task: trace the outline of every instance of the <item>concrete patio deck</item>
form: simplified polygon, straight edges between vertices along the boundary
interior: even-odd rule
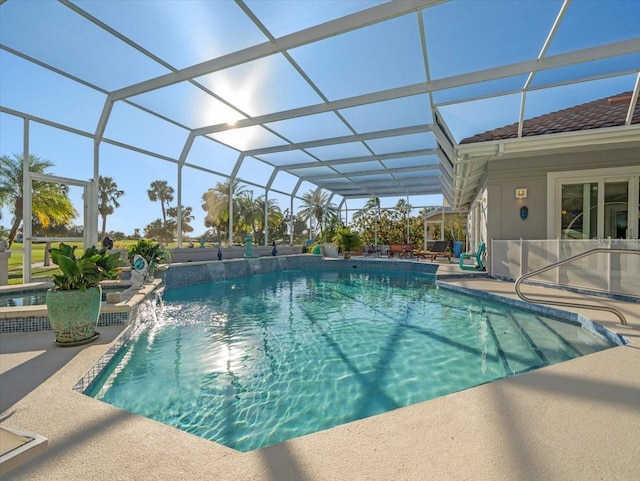
[[[94,364],[123,328],[117,327],[101,328],[102,337],[92,345],[62,349],[53,345],[51,332],[0,335],[0,424],[12,428],[37,433],[49,439],[47,451],[8,473],[2,479],[39,481],[94,480],[259,480],[270,481],[355,480],[581,480],[634,480],[640,478],[640,305],[598,298],[590,300],[619,306],[630,322],[629,329],[616,325],[617,321],[610,313],[581,309],[582,314],[626,336],[632,344],[615,348],[379,415],[248,453],[241,453],[130,413],[72,391],[72,386]],[[513,296],[513,284],[489,279],[460,277],[449,282],[506,296]],[[565,298],[576,294],[529,286],[527,292]],[[441,271],[457,272],[454,266],[443,265]]]

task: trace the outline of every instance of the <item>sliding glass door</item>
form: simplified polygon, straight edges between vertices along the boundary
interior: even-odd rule
[[[605,189],[604,196],[604,238],[623,239],[629,238],[629,225],[628,221],[629,205],[629,181],[621,182],[607,182],[603,185]]]
[[[623,239],[637,239],[640,231],[640,176],[636,175],[615,176],[603,176],[578,179],[558,179],[556,186],[558,203],[556,209],[556,222],[560,239],[595,239],[600,238]]]
[[[589,239],[597,236],[598,216],[598,183],[589,183],[561,184],[561,238],[566,239]]]

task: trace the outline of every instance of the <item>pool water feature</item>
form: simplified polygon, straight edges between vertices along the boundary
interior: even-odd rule
[[[319,270],[287,271],[207,284],[169,289],[164,296],[164,307],[157,320],[140,328],[85,393],[129,411],[245,452],[325,429],[611,347],[611,341],[578,325],[435,287],[432,276],[386,274],[345,269],[332,272]]]

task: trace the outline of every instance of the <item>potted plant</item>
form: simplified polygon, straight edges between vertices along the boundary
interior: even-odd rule
[[[448,229],[451,234],[451,239],[453,242],[453,253],[454,257],[459,258],[464,249],[464,247],[466,240],[464,225],[465,220],[463,216],[457,215],[454,219],[447,222]]]
[[[153,278],[154,272],[159,263],[166,260],[168,255],[167,252],[162,245],[151,240],[140,239],[133,245],[128,248],[127,256],[131,265],[133,262],[135,255],[140,255],[147,261],[148,267],[148,277],[152,279]]]
[[[338,228],[334,237],[334,242],[342,249],[344,258],[349,260],[351,251],[353,251],[361,247],[361,239],[358,233],[351,231],[347,226],[342,226]]]
[[[76,246],[71,246],[61,242],[58,248],[48,249],[52,260],[59,268],[59,272],[52,275],[51,280],[55,286],[46,292],[46,306],[52,329],[54,332],[56,343],[63,346],[71,346],[83,344],[93,341],[100,335],[95,331],[99,317],[102,298],[101,280],[117,280],[119,269],[123,264],[118,253],[110,254],[107,248],[97,249],[93,246],[89,247],[79,258],[75,254]]]

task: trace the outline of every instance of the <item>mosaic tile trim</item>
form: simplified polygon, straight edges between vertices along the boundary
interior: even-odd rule
[[[22,332],[31,332],[47,330],[51,330],[49,319],[47,316],[34,316],[30,317],[23,317],[9,318],[0,320],[0,334],[4,334]],[[129,314],[126,312],[117,312],[113,313],[101,313],[98,322],[98,327],[103,326],[108,326],[123,325],[129,323]]]
[[[76,384],[73,388],[73,390],[80,393],[84,393],[90,385],[99,375],[102,371],[126,343],[130,338],[133,331],[132,326],[128,326],[114,342],[111,346],[89,370]]]
[[[22,332],[32,332],[46,330],[51,330],[49,318],[45,316],[33,316],[31,317],[9,318],[0,320],[0,334],[4,334]]]
[[[160,302],[161,297],[155,290],[149,297],[132,309],[132,313],[131,322],[116,339],[110,347],[76,384],[73,388],[74,391],[83,393],[89,388],[91,384],[100,374],[103,370],[119,352],[142,323],[157,319],[156,312],[157,307]]]

